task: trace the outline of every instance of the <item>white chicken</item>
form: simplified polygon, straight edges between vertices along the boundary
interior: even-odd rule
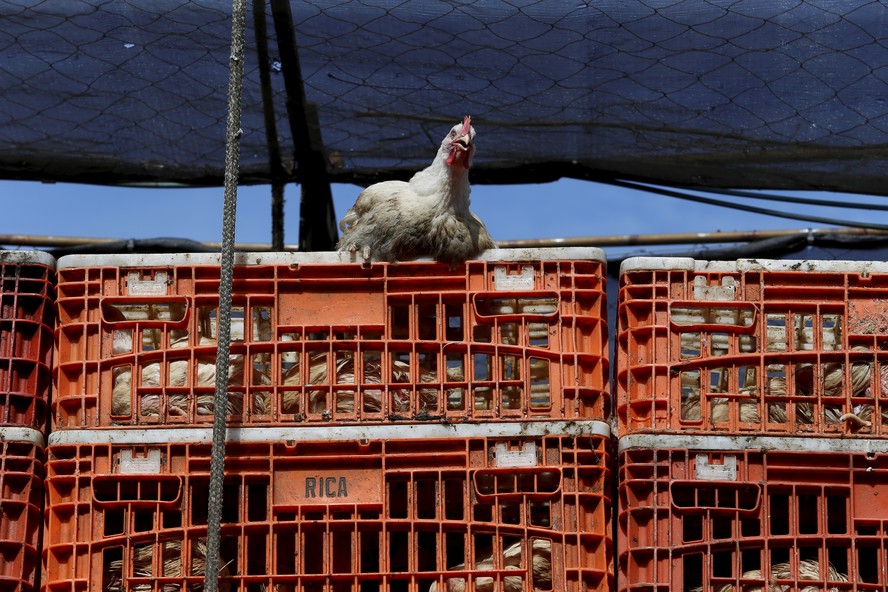
[[[337,246],[340,251],[361,254],[364,260],[391,261],[431,257],[436,260],[453,264],[460,263],[496,246],[483,222],[470,209],[470,187],[468,174],[475,148],[474,141],[475,132],[471,124],[471,117],[466,116],[463,122],[454,126],[443,140],[431,165],[413,175],[409,182],[391,180],[371,185],[362,191],[354,205],[339,222],[343,234]]]
[[[720,423],[729,421],[732,407],[739,406],[739,421],[747,423],[757,423],[761,421],[755,396],[757,390],[756,386],[740,389],[740,393],[748,396],[743,398],[731,399],[723,397],[714,397],[709,399],[710,407],[709,420],[714,423]],[[697,420],[702,418],[699,387],[689,389],[689,393],[682,398],[681,419]],[[767,393],[772,396],[785,396],[785,380],[778,377],[769,378]],[[784,409],[778,404],[769,404],[768,409],[768,422],[784,423],[787,421]]]
[[[342,357],[336,363],[335,380],[328,379],[327,354],[317,353],[310,356],[308,385],[355,384],[355,373],[354,356]],[[337,390],[334,395],[336,413],[353,414],[357,398],[360,410],[366,413],[377,413],[383,409],[385,389],[370,389],[365,387],[359,396],[355,389]],[[411,390],[406,386],[410,381],[410,366],[403,362],[393,359],[391,369],[391,385],[389,389],[390,398],[387,410],[392,414],[405,413],[411,411]],[[389,381],[383,381],[383,371],[379,359],[370,359],[363,362],[363,381],[365,385],[382,385]],[[329,413],[326,390],[310,390],[308,410],[313,413]],[[437,388],[419,388],[418,392],[420,399],[421,412],[437,409]],[[282,395],[282,412],[286,414],[298,413],[299,408],[300,392],[287,390]],[[298,364],[285,372],[281,382],[285,386],[301,385],[302,379]],[[420,383],[436,382],[436,375],[432,372],[421,370]],[[462,372],[448,369],[447,381],[463,381]],[[396,388],[397,383],[404,383],[405,388]]]
[[[871,383],[873,361],[857,361],[850,364],[850,389],[846,387],[844,366],[837,363],[822,364],[821,394],[825,397],[839,397],[849,390],[852,397],[859,398],[866,397],[873,398]],[[709,419],[713,422],[727,422],[730,418],[731,408],[739,405],[740,422],[757,423],[761,421],[756,400],[757,385],[739,390],[741,394],[753,395],[747,398],[736,398],[714,397],[708,398],[710,409]],[[839,405],[823,405],[823,419],[826,425],[847,424],[852,431],[873,428],[874,407],[872,403],[855,403],[848,412]],[[768,402],[768,421],[772,423],[788,423],[787,405],[795,405],[795,419],[798,424],[814,425],[816,417],[814,404],[805,402]],[[815,393],[815,365],[801,363],[795,371],[795,395],[814,397]],[[692,384],[687,387],[688,392],[682,398],[681,419],[701,420],[700,387]],[[784,377],[769,377],[765,393],[769,398],[780,399],[787,396],[787,383]],[[888,393],[888,364],[880,364],[878,379],[881,393]],[[882,424],[888,426],[888,404],[883,399],[879,405]],[[854,346],[852,352],[868,352],[867,347]],[[716,388],[711,388],[712,393],[721,392]]]
[[[169,362],[169,375],[166,385],[161,378],[161,364],[157,362],[148,364],[142,367],[139,385],[143,387],[182,387],[188,385],[189,377],[188,373],[192,363],[188,358]],[[132,370],[130,366],[121,366],[114,369],[112,396],[112,415],[130,415],[132,406],[131,397]],[[196,387],[209,387],[215,385],[216,371],[215,358],[203,357],[197,359]],[[161,413],[161,395],[153,392],[141,396],[140,402],[141,416],[158,417]],[[188,414],[189,395],[177,392],[169,395],[167,402],[169,416],[184,416]],[[244,356],[240,354],[230,355],[229,385],[243,385],[244,375]],[[114,335],[114,354],[132,351],[132,336],[130,332],[117,331]],[[199,414],[212,415],[215,407],[215,393],[197,394],[197,410]],[[243,413],[243,393],[229,392],[228,414],[239,415]],[[173,341],[170,345],[170,349],[180,349],[190,347],[189,337],[185,335]],[[200,346],[214,345],[216,340],[200,336]],[[263,384],[271,383],[266,377],[260,377]]]
[[[771,584],[766,588],[766,592],[787,592],[792,589],[801,592],[815,592],[823,589],[820,585],[802,586],[796,588],[787,584],[776,584],[772,582],[776,579],[783,580],[792,580],[793,576],[790,562],[773,564],[770,570]],[[798,564],[798,570],[797,583],[820,580],[820,563],[816,560],[801,560]],[[827,580],[834,582],[848,582],[847,576],[836,569],[832,564],[828,562],[827,569]],[[742,573],[742,579],[764,579],[761,571],[756,569]],[[763,587],[753,584],[741,587],[743,592],[762,592]],[[720,587],[710,587],[718,592],[730,592],[736,589],[733,585],[729,584]],[[702,592],[702,586],[689,589],[689,592]],[[839,587],[828,587],[829,592],[839,592]]]
[[[155,547],[150,544],[134,547],[132,557],[127,570],[129,577],[144,578],[153,578],[159,576],[167,578],[179,578],[183,576],[181,545],[180,540],[169,540],[161,543],[161,554],[158,573],[154,573],[153,563]],[[124,569],[124,560],[117,559],[110,562],[106,569],[105,584],[102,592],[150,592],[155,589],[164,592],[178,592],[184,589],[180,584],[169,583],[158,586],[149,583],[125,586]],[[206,572],[206,560],[207,548],[205,539],[196,539],[192,547],[191,570],[190,576],[204,576]],[[230,576],[228,564],[220,558],[219,575]],[[228,592],[232,586],[227,580],[223,580],[219,587],[220,592]],[[195,591],[202,589],[202,585],[195,584],[185,589]]]
[[[549,539],[534,538],[532,542],[532,556],[530,562],[532,577],[532,584],[534,589],[547,590],[552,588],[551,560],[552,544]],[[526,571],[526,563],[522,559],[526,545],[522,540],[513,544],[503,551],[502,561],[504,569]],[[524,576],[507,576],[502,579],[504,592],[521,592],[524,588]],[[445,592],[466,592],[467,585],[465,577],[452,577],[445,580]],[[492,592],[496,589],[493,577],[476,577],[473,588],[475,592]],[[491,570],[495,568],[492,554],[475,563],[474,570]],[[465,564],[459,564],[448,569],[456,571],[465,570]],[[428,592],[438,592],[438,583],[433,581]]]

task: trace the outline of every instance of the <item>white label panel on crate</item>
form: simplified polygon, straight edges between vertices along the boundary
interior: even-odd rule
[[[161,465],[161,451],[157,449],[148,450],[144,456],[138,456],[133,454],[133,450],[127,449],[120,450],[118,469],[117,473],[124,474],[156,474],[160,473]]]
[[[726,277],[722,278],[722,286],[708,286],[706,283],[706,278],[702,276],[696,276],[694,279],[694,300],[705,300],[728,301],[735,299],[736,289],[736,280],[732,277]]]
[[[535,285],[534,270],[532,266],[524,266],[519,274],[509,275],[505,267],[496,267],[494,270],[494,283],[496,291],[530,291],[534,289]]]
[[[169,277],[167,272],[163,271],[158,271],[153,280],[142,280],[138,272],[129,272],[127,278],[127,294],[137,296],[163,296],[167,294],[167,286],[169,282]]]
[[[383,505],[383,491],[382,472],[376,469],[321,470],[287,469],[277,469],[274,474],[274,494],[273,505],[280,507],[286,507],[320,505]]]
[[[695,477],[699,480],[722,481],[737,481],[737,461],[736,456],[732,455],[725,456],[722,464],[711,463],[706,454],[696,454]]]
[[[509,468],[522,467],[534,467],[539,465],[536,452],[536,446],[534,442],[524,442],[519,449],[509,449],[505,443],[501,442],[496,443],[495,451],[496,459],[496,466]]]

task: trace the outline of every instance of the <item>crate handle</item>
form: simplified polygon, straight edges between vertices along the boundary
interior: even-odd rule
[[[527,498],[543,499],[555,497],[562,491],[562,470],[557,467],[534,467],[532,468],[510,468],[477,470],[472,476],[473,486],[476,496],[481,500]]]
[[[181,324],[188,316],[189,303],[187,298],[180,296],[169,297],[165,296],[135,300],[131,298],[106,298],[102,300],[100,307],[103,322],[110,325],[136,324],[134,323],[158,325]]]
[[[130,506],[153,507],[177,507],[181,504],[183,485],[181,475],[155,475],[115,474],[113,475],[98,475],[93,478],[92,489],[92,498],[96,506],[103,507],[122,504]]]
[[[700,511],[743,514],[758,513],[761,505],[761,487],[756,484],[731,482],[705,482],[684,480],[686,481],[674,481],[669,484],[670,504],[676,514],[696,513]]]
[[[528,293],[516,292],[509,294],[495,293],[476,293],[473,297],[473,304],[476,315],[482,318],[519,318],[534,317],[548,319],[557,317],[559,305],[559,295],[554,292],[532,292]]]
[[[670,303],[669,314],[670,324],[673,330],[684,332],[694,330],[705,330],[723,332],[735,332],[753,334],[756,329],[757,310],[753,303],[740,303],[678,301]]]

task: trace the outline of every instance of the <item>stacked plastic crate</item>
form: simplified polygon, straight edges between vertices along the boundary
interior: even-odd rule
[[[51,384],[51,359],[53,344],[55,281],[55,259],[48,254],[34,251],[0,251],[0,591],[32,591],[37,589],[40,560],[40,540],[43,516],[44,445],[49,416],[49,392]]]
[[[886,263],[830,261],[761,261],[714,262],[664,258],[641,258],[626,260],[621,269],[617,374],[619,449],[618,576],[619,590],[886,590],[888,579],[888,271]]]
[[[484,259],[453,267],[428,261],[392,264],[342,263],[338,254],[239,254],[235,266],[220,570],[224,590],[344,592],[466,590],[609,590],[614,581],[609,459],[607,360],[603,253],[596,249],[489,251]],[[204,573],[220,268],[215,255],[168,256],[73,256],[60,259],[55,397],[47,467],[48,507],[45,556],[45,591],[200,590]]]

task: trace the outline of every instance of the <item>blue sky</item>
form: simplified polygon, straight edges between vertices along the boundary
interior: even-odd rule
[[[697,204],[663,196],[584,181],[567,179],[540,185],[473,186],[472,209],[485,221],[495,240],[746,230],[820,228],[826,225],[796,221]],[[178,189],[128,188],[2,180],[3,214],[0,218],[0,234],[16,234],[118,238],[178,237],[201,241],[220,242],[223,188]],[[269,243],[271,225],[269,186],[247,186],[238,188],[237,242]],[[888,213],[747,201],[752,205],[805,212],[815,215],[888,224]],[[285,243],[298,243],[299,186],[290,184],[286,190]],[[361,188],[353,185],[334,185],[334,197],[337,219],[353,204]],[[856,200],[887,204],[886,198],[851,196]],[[835,194],[790,193],[788,194],[843,199]]]

